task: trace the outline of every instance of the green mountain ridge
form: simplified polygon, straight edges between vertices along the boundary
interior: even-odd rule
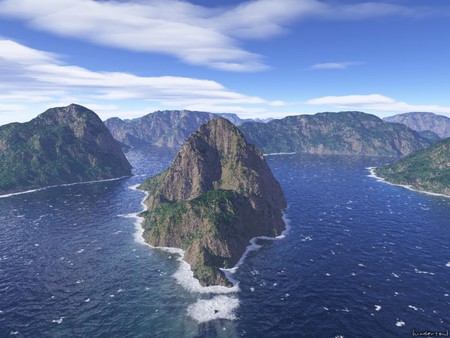
[[[442,194],[450,196],[450,137],[437,143],[426,149],[412,153],[393,164],[374,169],[377,176],[384,178],[387,182],[403,185],[407,185],[417,190]]]
[[[220,268],[230,268],[237,263],[245,251],[250,239],[257,236],[278,236],[285,227],[281,210],[286,208],[286,201],[282,191],[259,150],[247,142],[241,132],[230,122],[221,117],[210,121],[190,136],[170,167],[159,175],[144,181],[139,188],[148,191],[149,195],[145,202],[148,211],[142,212],[145,241],[154,246],[182,248],[185,252],[184,259],[191,265],[194,275],[202,285],[231,285]]]
[[[120,148],[100,119],[93,111],[81,106],[72,104],[66,107],[52,108],[26,123],[13,123],[0,126],[0,194],[15,192],[61,184],[114,178],[131,175],[131,166]]]
[[[414,151],[428,147],[432,142],[403,125],[395,123],[388,123],[375,116],[361,112],[344,112],[334,113],[326,112],[312,115],[289,116],[278,120],[273,120],[264,124],[244,123],[239,127],[249,141],[259,147],[264,153],[297,152],[319,154],[348,154],[394,156],[404,156]]]

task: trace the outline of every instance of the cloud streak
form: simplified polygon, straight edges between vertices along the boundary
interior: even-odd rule
[[[246,72],[262,71],[270,68],[265,64],[263,56],[249,51],[242,47],[242,41],[252,39],[268,39],[288,31],[289,25],[294,21],[312,17],[329,20],[358,20],[389,16],[403,16],[414,17],[435,14],[431,9],[399,6],[391,4],[370,2],[357,4],[338,5],[316,0],[259,0],[247,1],[231,7],[209,8],[178,0],[132,0],[128,1],[60,0],[0,0],[0,15],[17,18],[25,21],[32,27],[61,36],[71,37],[101,45],[139,52],[158,53],[170,55],[188,64],[205,66],[223,71]]]
[[[359,62],[331,62],[327,63],[321,63],[315,64],[310,67],[310,69],[317,70],[326,70],[341,69],[345,69],[352,66],[362,64]]]
[[[327,96],[308,100],[306,103],[310,105],[329,107],[334,110],[355,110],[375,112],[381,112],[398,113],[418,111],[439,113],[450,116],[450,107],[435,105],[416,105],[402,102],[386,96],[378,94],[371,94],[367,95],[358,95],[336,96]]]
[[[144,77],[122,72],[99,72],[73,65],[64,64],[57,56],[25,46],[14,41],[3,39],[0,43],[0,68],[2,72],[2,80],[0,84],[0,99],[3,105],[0,110],[4,112],[9,109],[14,112],[30,105],[48,105],[56,103],[67,104],[71,102],[75,102],[92,106],[96,104],[104,110],[115,110],[114,102],[144,102],[154,106],[186,108],[200,106],[213,107],[215,111],[226,112],[230,110],[236,111],[241,107],[242,111],[256,109],[265,110],[260,107],[280,106],[284,103],[280,101],[268,101],[259,97],[247,95],[230,90],[217,82],[209,80],[172,76]]]

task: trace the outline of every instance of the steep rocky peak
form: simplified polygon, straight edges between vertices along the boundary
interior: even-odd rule
[[[171,165],[159,190],[160,201],[186,201],[197,197],[208,191],[216,189],[234,190],[246,196],[254,195],[263,197],[272,205],[280,209],[284,208],[286,203],[280,187],[270,170],[261,152],[252,145],[247,143],[243,135],[232,123],[225,119],[219,118],[210,121],[200,127],[198,131],[192,134]]]

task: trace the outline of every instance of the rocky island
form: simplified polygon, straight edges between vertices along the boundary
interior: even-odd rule
[[[220,268],[231,268],[237,263],[245,251],[251,238],[258,236],[277,236],[286,228],[282,216],[282,209],[286,208],[286,201],[280,186],[270,170],[261,152],[254,146],[248,143],[241,132],[230,122],[219,117],[201,126],[199,130],[192,134],[177,155],[171,166],[164,172],[143,182],[139,188],[148,192],[145,202],[148,209],[140,215],[144,217],[143,225],[145,241],[155,247],[176,247],[185,250],[184,260],[190,264],[195,277],[204,285],[231,285]]]
[[[450,137],[435,144],[428,148],[411,154],[405,157],[396,163],[387,166],[381,167],[375,169],[375,174],[390,183],[409,186],[417,190],[447,195],[450,196]]]
[[[25,123],[11,123],[0,127],[0,194],[4,194],[55,185],[62,184],[114,178],[131,175],[131,166],[119,146],[98,116],[92,111],[86,108],[75,104],[69,106],[49,109],[32,120]]]

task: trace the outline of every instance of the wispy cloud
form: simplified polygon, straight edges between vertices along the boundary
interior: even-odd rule
[[[332,110],[356,110],[374,112],[382,112],[397,113],[417,111],[432,112],[439,113],[450,116],[450,107],[435,105],[419,105],[402,102],[386,96],[378,94],[370,94],[366,95],[329,96],[327,96],[308,100],[306,104],[332,108]]]
[[[330,62],[328,63],[318,63],[311,66],[310,69],[317,70],[322,70],[345,69],[352,66],[359,65],[362,63],[360,62]]]
[[[205,7],[178,0],[132,0],[124,2],[120,1],[70,0],[0,0],[0,15],[18,18],[24,20],[32,27],[58,35],[71,37],[101,45],[110,46],[133,51],[167,54],[193,65],[200,65],[221,70],[243,72],[264,70],[268,68],[262,55],[249,51],[242,47],[242,41],[250,39],[267,39],[288,31],[289,24],[296,20],[311,17],[330,20],[357,20],[389,16],[406,16],[411,17],[436,14],[435,10],[425,7],[409,7],[377,2],[341,5],[315,0],[252,0],[233,6],[214,8]],[[446,11],[441,11],[437,14],[442,15]]]
[[[2,79],[0,83],[0,99],[3,105],[0,111],[16,111],[31,105],[45,106],[75,102],[93,107],[98,107],[103,111],[117,112],[118,102],[146,102],[146,105],[183,108],[195,107],[201,104],[207,107],[214,107],[215,111],[225,112],[232,110],[236,112],[240,109],[244,111],[255,109],[265,110],[260,107],[282,106],[284,102],[278,101],[269,101],[259,97],[247,95],[230,90],[217,82],[208,80],[174,76],[144,77],[122,72],[97,72],[78,66],[64,64],[57,56],[25,46],[14,41],[2,39],[0,43],[0,68],[2,72]]]

